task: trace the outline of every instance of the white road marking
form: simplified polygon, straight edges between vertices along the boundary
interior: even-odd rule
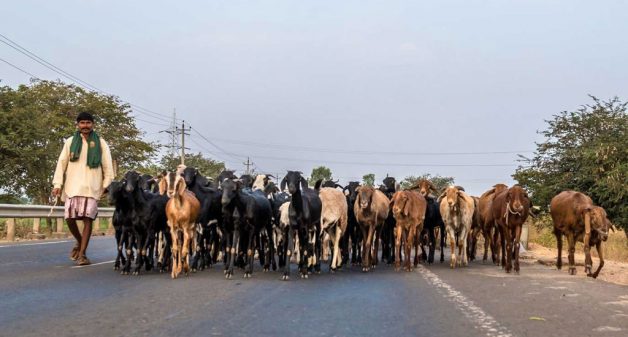
[[[618,332],[623,330],[620,328],[608,326],[602,326],[600,327],[594,328],[593,331],[600,332]]]
[[[486,336],[506,337],[513,336],[511,332],[507,328],[500,325],[493,317],[489,315],[458,291],[443,281],[435,274],[421,265],[417,267],[422,276],[430,285],[434,287],[449,300],[454,303],[459,310],[471,321],[477,325],[475,327],[486,333]]]
[[[20,244],[4,245],[0,246],[0,248],[17,247],[32,246],[39,245],[43,245],[56,244],[60,243],[73,242],[70,240],[65,240],[63,241],[43,242],[34,243]]]
[[[112,261],[107,261],[96,263],[91,264],[87,265],[79,266],[72,266],[71,268],[75,269],[76,268],[82,268],[87,267],[100,265],[105,264],[112,263],[116,261],[114,260],[110,260]]]

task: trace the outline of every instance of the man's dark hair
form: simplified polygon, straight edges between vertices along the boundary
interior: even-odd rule
[[[86,120],[94,122],[94,120],[93,116],[90,112],[84,111],[83,111],[79,113],[76,119],[77,122],[79,122],[82,120]]]

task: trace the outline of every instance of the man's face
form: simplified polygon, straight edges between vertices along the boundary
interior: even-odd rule
[[[93,122],[88,120],[80,120],[77,124],[77,126],[80,132],[85,135],[89,135],[93,128]]]

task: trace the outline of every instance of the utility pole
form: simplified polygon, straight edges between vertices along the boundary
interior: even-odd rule
[[[189,126],[187,130],[185,126],[185,122],[183,119],[181,128],[176,131],[181,133],[181,155],[180,160],[181,158],[181,164],[184,165],[185,163],[185,148],[186,150],[185,143],[185,136],[190,134],[186,132],[191,130],[191,126],[190,128]]]
[[[247,161],[243,163],[246,167],[245,175],[246,173],[247,175],[251,173],[250,170],[250,165],[251,167],[254,163],[250,161],[249,157],[247,157]]]
[[[173,117],[172,122],[169,129],[160,131],[160,132],[164,132],[169,134],[170,140],[169,145],[166,145],[167,148],[169,148],[169,153],[171,157],[175,157],[178,151],[177,150],[178,147],[177,138],[178,131],[176,125],[176,107],[173,112]]]

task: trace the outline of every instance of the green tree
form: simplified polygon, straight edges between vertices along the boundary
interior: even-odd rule
[[[95,115],[95,129],[110,145],[113,159],[117,165],[117,174],[146,162],[156,151],[157,145],[141,140],[141,132],[136,126],[129,105],[121,102],[117,97],[103,95],[57,81],[34,81],[27,85],[20,85],[16,89],[6,86],[0,86],[0,188],[14,195],[26,196],[36,203],[47,203],[52,187],[52,178],[58,157],[65,139],[71,136],[76,129],[74,121],[79,110],[91,110]]]
[[[545,208],[553,196],[564,190],[575,190],[588,194],[597,205],[604,207],[613,223],[628,229],[628,133],[628,115],[626,111],[627,103],[622,103],[617,97],[605,102],[592,96],[593,104],[583,106],[576,111],[570,112],[565,111],[553,116],[553,120],[548,120],[548,129],[540,133],[545,137],[544,142],[538,143],[533,159],[522,158],[525,164],[517,168],[513,178],[530,191],[534,203]]]
[[[400,184],[403,189],[407,189],[408,188],[416,185],[420,180],[425,179],[431,181],[435,188],[439,192],[443,190],[447,187],[454,184],[454,178],[445,176],[436,175],[432,176],[430,173],[426,173],[419,176],[409,176],[403,179]]]
[[[308,181],[310,186],[313,186],[316,182],[316,181],[321,179],[325,181],[333,179],[332,178],[332,173],[330,169],[324,166],[320,166],[313,169],[310,177]]]
[[[370,173],[363,176],[363,184],[369,186],[374,186],[375,180],[375,174],[371,173]]]
[[[220,172],[226,168],[223,162],[219,162],[209,158],[204,157],[200,152],[196,154],[185,154],[185,165],[188,167],[193,167],[199,170],[202,175],[213,178],[217,177]],[[180,156],[173,156],[169,154],[162,157],[160,161],[160,165],[156,166],[164,169],[174,171],[180,163]],[[159,172],[148,172],[154,174]]]

